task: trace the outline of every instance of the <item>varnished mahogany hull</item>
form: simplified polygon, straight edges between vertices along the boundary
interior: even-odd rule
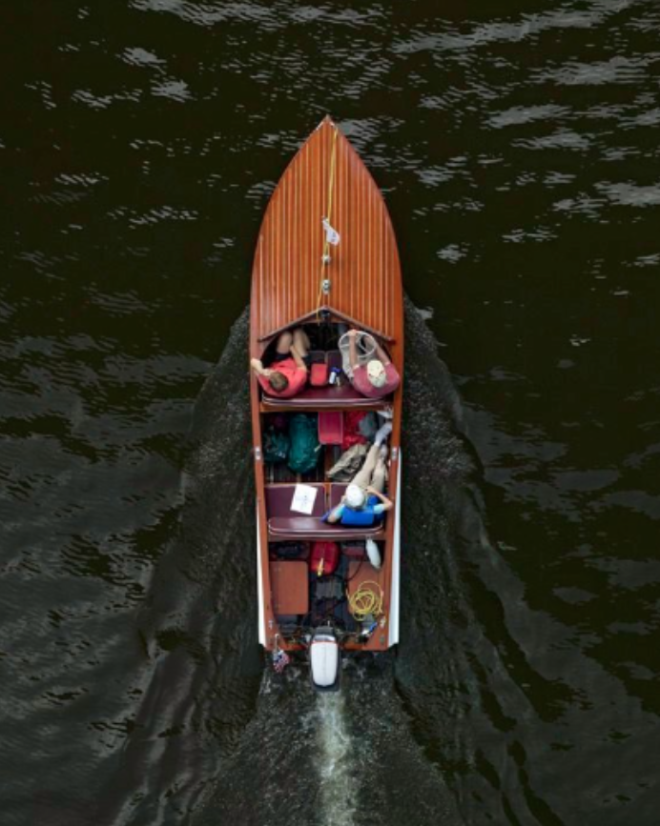
[[[403,301],[400,263],[394,231],[381,192],[353,147],[330,119],[326,118],[305,142],[286,169],[268,204],[257,242],[252,275],[250,343],[250,357],[260,357],[274,336],[300,319],[316,320],[320,307],[353,321],[356,326],[374,331],[386,342],[393,362],[403,380]],[[257,379],[250,379],[259,543],[259,639],[267,650],[272,650],[278,629],[271,598],[261,436],[260,402]],[[389,627],[391,603],[394,549],[400,514],[390,513],[387,523],[383,582],[386,624],[370,638],[365,650],[386,650],[393,642]],[[391,456],[389,492],[398,511],[400,472],[400,440],[402,384],[394,395],[393,433],[390,438]],[[329,246],[330,264],[322,264],[325,235],[321,222],[327,216],[341,238],[339,246]],[[327,295],[320,290],[323,278],[331,281]]]

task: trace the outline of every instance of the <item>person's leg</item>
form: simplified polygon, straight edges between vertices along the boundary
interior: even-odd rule
[[[370,449],[364,464],[360,470],[352,480],[351,483],[355,484],[364,489],[372,483],[372,477],[378,461],[380,450],[379,445],[373,445]]]
[[[387,421],[379,428],[374,437],[374,444],[380,446],[378,445],[384,444],[387,439],[392,431],[392,425],[390,421]]]
[[[378,459],[372,475],[371,486],[380,493],[383,493],[385,489],[385,485],[387,478],[386,454],[381,450],[379,453]]]
[[[302,328],[296,328],[293,332],[293,344],[301,357],[304,358],[309,354],[309,345],[310,344],[308,336]]]
[[[293,338],[291,333],[288,331],[284,331],[279,337],[277,341],[276,347],[276,351],[278,355],[288,355],[293,342]]]

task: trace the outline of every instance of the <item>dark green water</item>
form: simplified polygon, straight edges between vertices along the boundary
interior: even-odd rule
[[[232,3],[159,0],[89,4],[66,0],[8,5],[2,27],[0,298],[0,475],[1,824],[11,826],[234,824],[261,826],[487,824],[568,826],[653,826],[658,822],[660,561],[657,539],[660,516],[659,223],[660,187],[660,6],[627,0],[437,3]],[[264,678],[256,638],[244,319],[229,333],[247,305],[253,244],[270,191],[300,142],[329,111],[344,129],[384,190],[400,242],[406,290],[438,341],[447,374],[421,321],[410,308],[406,437],[404,610],[400,654],[377,670],[351,665],[344,698],[332,705],[309,695],[303,675]]]

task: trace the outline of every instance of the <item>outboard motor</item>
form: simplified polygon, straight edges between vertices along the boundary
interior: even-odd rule
[[[309,646],[310,671],[312,684],[315,690],[323,692],[338,691],[340,686],[341,665],[339,643],[334,630],[330,627],[322,627],[314,630]]]

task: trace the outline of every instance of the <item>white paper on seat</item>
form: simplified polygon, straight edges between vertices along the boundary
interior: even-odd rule
[[[295,488],[290,510],[303,514],[308,515],[312,514],[318,489],[306,484],[297,484]]]

